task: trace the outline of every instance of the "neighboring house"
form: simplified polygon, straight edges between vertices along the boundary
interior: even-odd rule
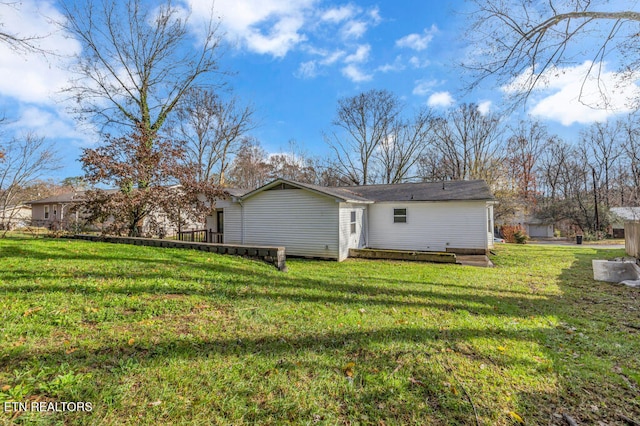
[[[77,212],[71,212],[71,207],[82,200],[83,191],[75,191],[31,201],[27,202],[31,207],[31,222],[32,226],[39,226],[51,229],[68,229],[73,226],[77,226],[81,218]]]
[[[8,229],[9,230],[21,227],[27,226],[31,219],[31,207],[24,204],[14,206],[8,206],[4,209],[0,209],[0,229],[4,230]]]
[[[541,219],[532,214],[527,213],[524,209],[517,209],[513,215],[508,218],[497,223],[498,227],[505,225],[520,225],[528,236],[534,238],[554,238],[554,224],[550,221]]]
[[[625,229],[624,222],[635,222],[640,221],[640,207],[612,207],[610,210],[614,218],[612,222],[612,233],[614,238],[624,238],[625,236],[624,227]]]
[[[343,260],[348,257],[350,248],[370,248],[425,251],[443,251],[474,254],[486,254],[493,245],[493,207],[495,200],[485,181],[453,181],[433,183],[414,183],[344,187],[322,187],[282,179],[278,179],[253,191],[227,190],[227,197],[216,202],[215,212],[207,221],[207,226],[220,235],[220,243],[236,244],[284,246],[288,255]]]
[[[84,214],[71,208],[83,200],[84,191],[75,191],[28,202],[31,206],[31,222],[32,226],[39,226],[54,230],[75,230],[86,226]],[[158,225],[162,227],[162,235],[174,235],[178,230],[177,226],[170,222],[166,215],[160,212],[152,212],[150,215]],[[186,219],[182,225],[183,229],[192,228],[201,228],[203,224]],[[143,227],[143,233],[152,233],[148,219]],[[89,227],[97,231],[102,226],[108,224],[111,220],[107,220],[104,224],[94,224]],[[118,190],[109,189],[110,192]]]
[[[554,225],[535,217],[527,217],[524,224],[525,231],[529,237],[534,238],[554,238]]]

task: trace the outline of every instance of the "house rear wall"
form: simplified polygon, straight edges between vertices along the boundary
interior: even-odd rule
[[[245,200],[243,209],[235,209],[236,204],[231,208],[225,208],[225,243],[239,243],[252,245],[285,246],[287,255],[339,259],[339,216],[338,211],[339,203],[334,199],[299,189],[278,189],[265,191]],[[233,236],[228,232],[232,229],[237,232],[241,227],[240,215],[244,217],[244,226],[240,231],[243,237],[236,241],[237,234]]]
[[[470,249],[487,250],[490,244],[488,240],[489,236],[488,207],[486,201],[476,201],[462,202],[452,201],[450,202],[381,202],[369,206],[369,247],[373,248],[407,250],[442,251],[454,249]],[[407,223],[394,223],[394,211],[398,208],[407,208]]]

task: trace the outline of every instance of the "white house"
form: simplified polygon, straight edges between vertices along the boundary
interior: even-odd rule
[[[640,221],[640,207],[612,207],[610,211],[613,217],[612,224],[612,233],[614,238],[625,238],[625,222],[636,222]]]
[[[431,183],[414,183],[344,187],[325,187],[278,179],[253,191],[227,190],[227,197],[216,202],[215,213],[207,219],[207,227],[220,235],[219,243],[235,244],[285,246],[287,255],[336,259],[341,261],[348,257],[350,248],[371,248],[422,251],[442,251],[473,254],[486,254],[493,245],[493,207],[495,200],[485,181],[455,181]]]

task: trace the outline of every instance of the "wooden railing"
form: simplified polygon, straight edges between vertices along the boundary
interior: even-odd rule
[[[210,243],[223,244],[224,242],[223,237],[223,233],[222,233],[213,232],[213,230],[209,230],[208,235],[208,241],[206,241]]]
[[[179,241],[196,242],[210,243],[223,244],[223,233],[218,233],[211,230],[202,229],[200,230],[180,231],[177,235]]]

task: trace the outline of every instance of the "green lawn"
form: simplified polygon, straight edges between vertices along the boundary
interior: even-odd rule
[[[76,241],[11,237],[0,241],[0,424],[300,424],[453,425],[566,424],[559,416],[565,412],[582,424],[626,424],[620,415],[640,421],[640,290],[592,281],[591,259],[623,256],[623,250],[543,246],[499,246],[492,269],[447,265],[351,260],[342,263],[288,259],[289,273],[282,273],[262,262],[185,250],[152,248]],[[92,412],[22,412],[2,409],[9,402],[92,402]]]

